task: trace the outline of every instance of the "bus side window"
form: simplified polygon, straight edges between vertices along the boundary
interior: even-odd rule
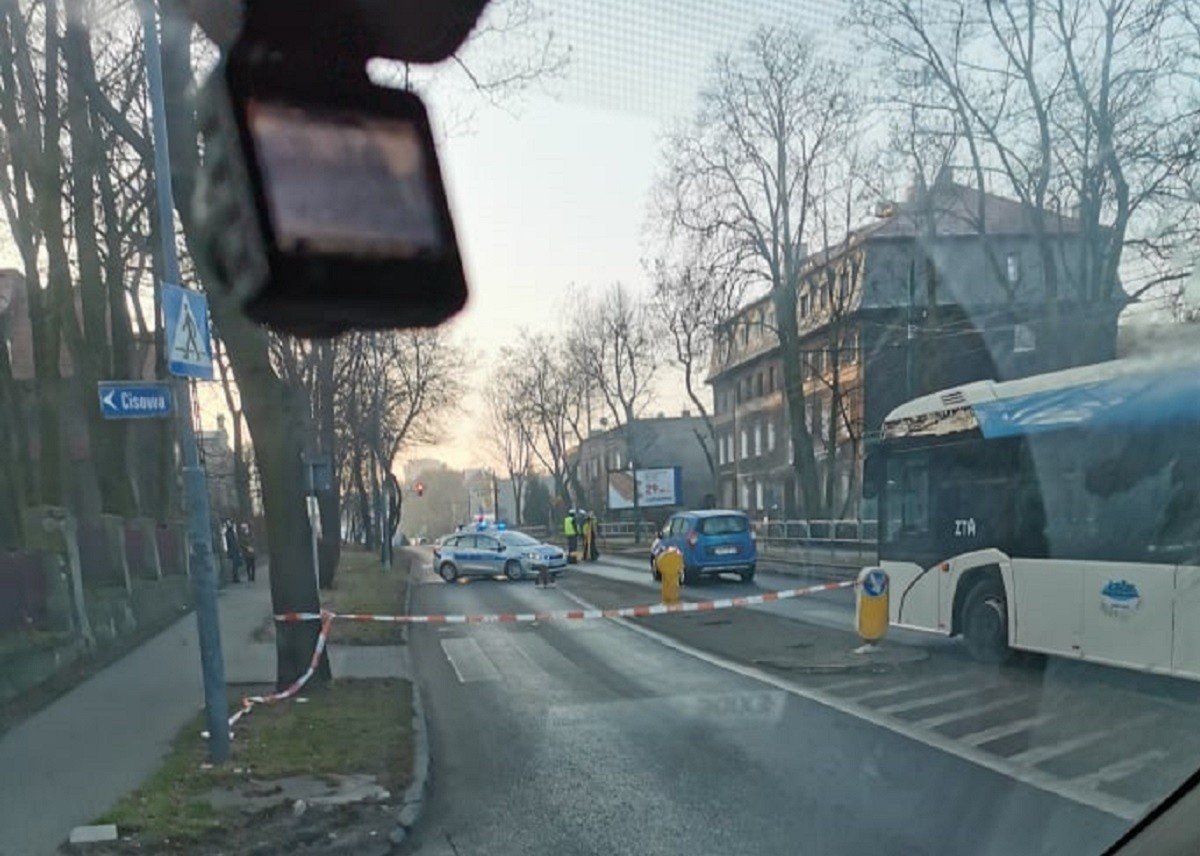
[[[899,538],[926,535],[929,527],[929,483],[927,458],[922,455],[902,455],[887,460],[887,540],[893,541]]]

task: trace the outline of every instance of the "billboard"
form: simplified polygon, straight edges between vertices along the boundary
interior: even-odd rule
[[[681,479],[679,467],[637,469],[636,471],[637,493],[637,506],[644,508],[677,505],[681,499]],[[607,506],[609,510],[633,509],[634,505],[633,484],[633,471],[612,471],[608,472]]]

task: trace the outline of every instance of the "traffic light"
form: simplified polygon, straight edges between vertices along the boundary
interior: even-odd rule
[[[418,497],[423,497],[425,487],[423,482],[415,482],[414,489]]]

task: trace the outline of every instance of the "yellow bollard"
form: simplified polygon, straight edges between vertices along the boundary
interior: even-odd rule
[[[867,567],[862,570],[857,578],[856,595],[856,629],[861,638],[868,643],[874,643],[883,638],[886,633],[889,622],[889,580],[887,574],[880,567]]]
[[[681,552],[677,549],[672,547],[665,550],[655,559],[655,568],[660,575],[662,603],[667,604],[678,603],[680,599],[681,580],[684,568],[684,560]]]

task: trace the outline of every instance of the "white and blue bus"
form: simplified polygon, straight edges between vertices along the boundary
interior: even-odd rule
[[[892,410],[868,459],[867,476],[880,502],[879,561],[891,578],[890,620],[895,626],[963,637],[973,656],[996,663],[1016,648],[1200,680],[1200,361],[1165,361],[1121,360],[1005,382],[980,381],[918,398]]]

